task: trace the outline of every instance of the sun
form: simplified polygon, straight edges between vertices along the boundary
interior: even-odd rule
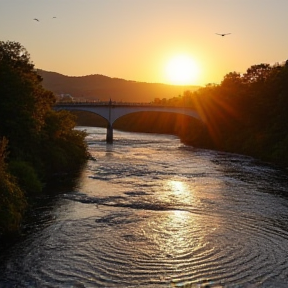
[[[169,60],[166,66],[166,76],[169,83],[176,85],[190,85],[195,84],[199,75],[199,70],[196,63],[194,62],[192,58],[186,55],[178,55]]]

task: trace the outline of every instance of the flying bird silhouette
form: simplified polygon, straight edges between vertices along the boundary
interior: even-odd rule
[[[232,33],[222,33],[224,34],[214,33],[218,35],[219,35],[223,37],[223,36],[231,34]]]
[[[40,21],[36,18],[32,19],[39,22]]]

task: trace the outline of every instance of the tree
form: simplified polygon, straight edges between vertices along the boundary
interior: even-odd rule
[[[37,145],[39,134],[43,125],[46,111],[52,107],[55,102],[55,98],[51,92],[44,90],[41,84],[42,78],[37,74],[31,61],[28,53],[25,48],[16,42],[6,42],[0,41],[0,96],[0,135],[5,135],[9,140],[11,153],[13,157],[24,157],[31,154],[26,152]],[[26,159],[30,161],[32,159]]]
[[[88,154],[85,139],[85,133],[75,130],[75,123],[72,114],[53,111],[53,105],[56,101],[53,93],[44,89],[41,84],[42,79],[37,73],[27,51],[20,43],[8,41],[6,42],[0,41],[0,139],[3,139],[0,145],[0,231],[12,230],[18,227],[24,212],[26,203],[30,197],[42,191],[43,184],[53,173],[66,172],[77,169],[86,161]],[[9,158],[6,156],[9,150]],[[53,161],[53,167],[50,166]]]
[[[8,140],[4,136],[0,141],[0,236],[5,233],[12,232],[18,229],[18,227],[21,222],[23,213],[25,209],[27,204],[23,192],[16,182],[14,177],[10,174],[9,174],[6,162]]]
[[[31,166],[35,169],[41,178],[46,177],[48,172],[52,173],[51,169],[47,169],[49,162],[46,157],[48,151],[63,151],[57,155],[57,157],[49,160],[60,164],[58,160],[65,156],[60,155],[64,150],[66,156],[65,161],[66,165],[60,165],[63,170],[79,165],[87,155],[87,148],[84,140],[85,134],[74,130],[75,122],[71,113],[66,113],[64,118],[62,112],[55,112],[52,108],[56,100],[52,92],[48,91],[43,88],[41,83],[42,79],[34,68],[29,55],[25,48],[16,42],[6,42],[0,41],[0,48],[0,134],[8,138],[9,144],[10,157],[17,162],[19,159],[26,163],[15,163],[13,171],[17,171],[22,175],[23,171],[20,172],[20,168]],[[61,148],[66,145],[71,151],[76,150],[82,155],[76,161],[71,153],[68,155],[65,149]],[[56,127],[58,135],[56,141],[54,141],[55,131],[50,127]],[[57,167],[57,172],[61,167]]]
[[[262,63],[263,64],[253,65],[249,68],[247,70],[243,77],[245,83],[249,83],[264,82],[269,76],[270,70],[271,72],[271,68],[270,64]]]

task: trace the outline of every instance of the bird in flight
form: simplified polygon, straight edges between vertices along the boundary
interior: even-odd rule
[[[231,34],[232,33],[222,33],[224,34],[214,33],[218,35],[219,35],[223,37],[223,36]]]
[[[39,22],[40,21],[36,18],[32,19]]]

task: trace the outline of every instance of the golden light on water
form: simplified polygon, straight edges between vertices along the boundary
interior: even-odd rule
[[[184,192],[185,188],[183,182],[179,181],[172,180],[174,181],[170,181],[169,183],[173,189],[173,192],[181,194]]]
[[[183,203],[184,201],[184,203],[188,201],[190,202],[193,197],[193,194],[188,185],[184,182],[176,180],[169,180],[167,183],[167,187],[170,191],[170,196],[176,200],[177,200]]]
[[[158,227],[157,233],[154,233],[154,240],[157,244],[161,252],[159,257],[172,260],[173,259],[177,262],[176,258],[183,257],[191,252],[191,249],[202,245],[202,237],[199,227],[202,223],[199,223],[199,218],[189,211],[185,209],[187,203],[193,201],[193,192],[185,181],[177,180],[168,180],[164,182],[165,189],[165,193],[161,193],[161,202],[165,203],[166,202],[172,209],[170,210],[163,212],[153,219],[153,223],[150,227]],[[156,221],[157,225],[154,225]]]

